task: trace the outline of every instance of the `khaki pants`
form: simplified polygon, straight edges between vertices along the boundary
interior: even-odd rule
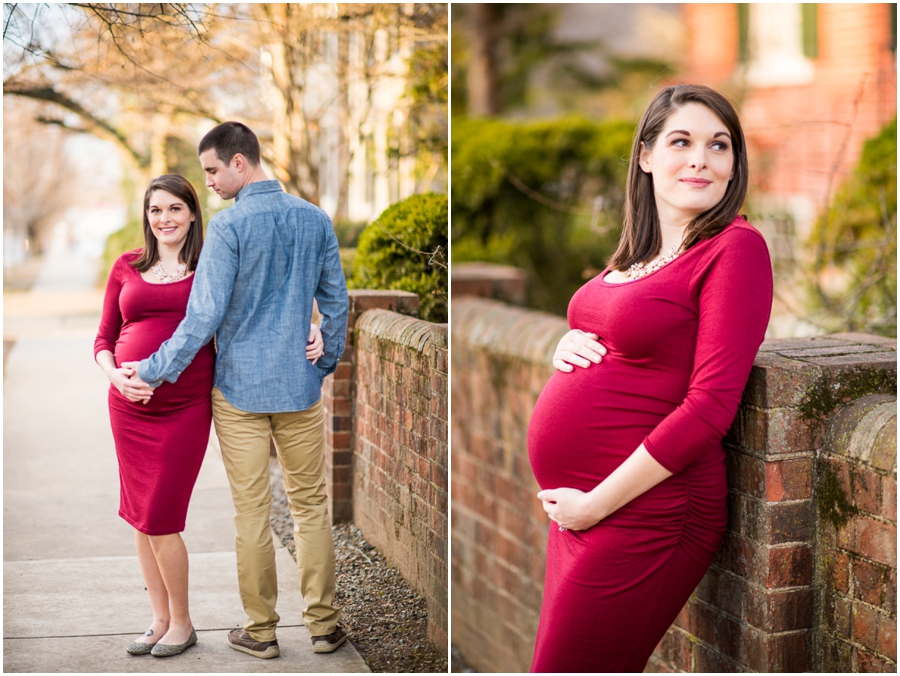
[[[327,505],[325,481],[324,432],[324,413],[321,400],[305,411],[268,414],[248,413],[229,404],[217,387],[212,394],[214,421],[235,506],[236,549],[240,595],[248,618],[243,627],[257,641],[275,640],[275,629],[280,618],[275,611],[277,588],[275,554],[269,520],[271,497],[269,480],[270,434],[274,437],[292,515],[301,593],[308,606],[302,617],[311,636],[327,635],[334,632],[340,613],[333,605],[335,582],[335,556]]]

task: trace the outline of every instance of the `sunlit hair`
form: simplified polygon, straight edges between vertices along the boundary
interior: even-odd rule
[[[150,225],[148,213],[150,200],[154,192],[158,190],[166,191],[184,202],[194,218],[179,254],[179,261],[186,264],[191,272],[195,270],[203,243],[203,225],[202,216],[197,195],[192,185],[184,177],[174,174],[165,174],[152,180],[145,194],[143,202],[143,223],[144,247],[141,256],[131,264],[142,273],[148,270],[159,260],[159,250],[157,240]]]
[[[214,149],[218,158],[227,166],[238,152],[253,165],[258,166],[260,162],[260,146],[257,136],[244,124],[237,122],[229,121],[216,126],[203,137],[198,148],[198,154],[202,154],[208,150]]]
[[[719,233],[737,216],[746,196],[749,180],[749,174],[745,140],[738,116],[732,104],[723,95],[704,85],[679,84],[661,90],[647,108],[635,132],[627,180],[623,227],[618,247],[608,263],[613,270],[626,271],[633,263],[650,261],[660,253],[662,242],[658,212],[656,206],[652,174],[646,173],[640,167],[641,143],[648,151],[652,150],[663,127],[675,110],[689,103],[698,103],[705,106],[719,118],[731,136],[731,145],[734,158],[734,174],[721,201],[712,208],[693,219],[687,227],[684,237],[684,250]]]

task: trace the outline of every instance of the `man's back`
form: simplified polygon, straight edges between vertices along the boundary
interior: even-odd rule
[[[234,206],[217,214],[210,221],[184,323],[169,342],[178,347],[184,326],[186,342],[195,343],[211,330],[216,332],[217,354],[215,384],[231,404],[244,411],[262,413],[306,410],[321,398],[321,380],[335,369],[346,342],[347,296],[336,237],[327,214],[307,201],[284,193],[276,180],[252,182],[239,192]],[[322,328],[325,352],[314,366],[304,356],[314,296],[323,317]],[[162,370],[166,362],[168,343],[160,349]]]

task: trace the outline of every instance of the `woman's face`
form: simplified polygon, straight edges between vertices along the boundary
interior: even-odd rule
[[[195,218],[184,201],[172,194],[162,189],[157,189],[151,195],[148,206],[148,220],[153,233],[161,247],[180,251]]]
[[[642,144],[640,166],[643,171],[652,175],[656,203],[661,225],[683,226],[721,201],[734,172],[734,158],[732,140],[727,128],[717,115],[704,105],[691,102],[676,109],[666,121],[651,151]]]

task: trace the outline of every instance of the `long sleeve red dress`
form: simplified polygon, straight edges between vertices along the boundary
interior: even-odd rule
[[[184,530],[189,500],[201,466],[210,435],[212,415],[211,400],[215,354],[212,342],[204,346],[174,384],[165,382],[156,389],[147,404],[131,402],[111,384],[108,396],[110,418],[119,466],[120,482],[120,516],[140,532],[150,535],[173,534]],[[141,254],[139,250],[123,254],[113,265],[107,284],[101,322],[94,346],[94,355],[104,349],[114,354],[117,365],[150,357],[173,333],[185,315],[194,275],[169,284],[156,284],[145,281],[131,263]]]
[[[604,280],[606,271],[586,284],[572,297],[567,313],[570,327],[598,334],[609,352],[600,363],[552,375],[534,407],[528,433],[528,449],[533,472],[541,489],[568,487],[590,492],[643,443],[653,458],[674,474],[584,532],[549,528],[544,596],[532,667],[532,672],[639,672],[709,567],[725,530],[727,490],[722,440],[734,417],[750,370],[766,330],[772,303],[772,268],[763,236],[739,217],[717,235],[699,243],[662,268],[634,281],[613,284]]]

